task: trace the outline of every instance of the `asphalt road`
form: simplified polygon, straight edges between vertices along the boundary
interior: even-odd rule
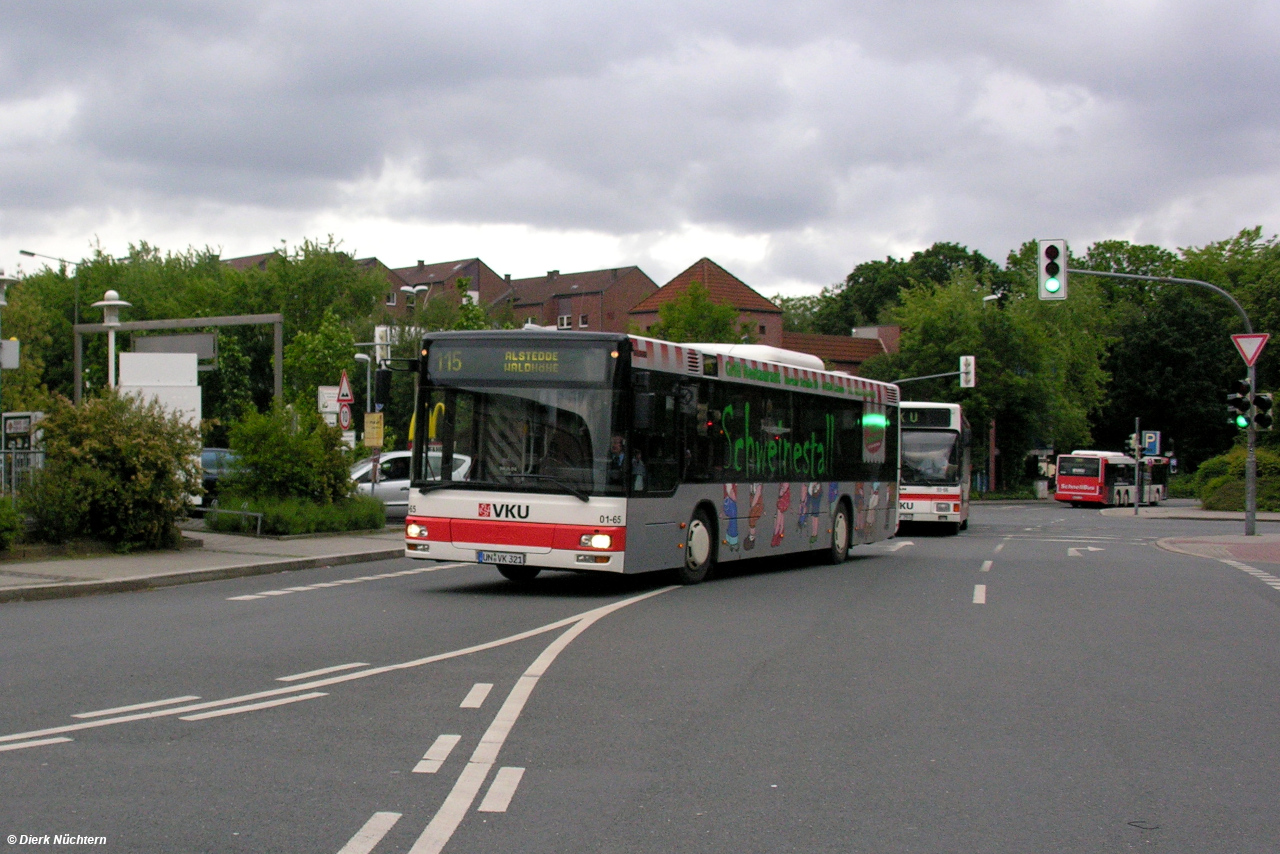
[[[1089,852],[1130,850],[1273,852],[1280,837],[1280,713],[1277,709],[1280,592],[1236,566],[1156,549],[1160,536],[1234,532],[1236,524],[1109,517],[1053,506],[976,507],[970,530],[952,538],[916,534],[860,550],[843,566],[755,563],[694,588],[668,588],[659,581],[552,574],[520,589],[487,568],[397,560],[98,597],[0,605],[0,850],[375,852]],[[55,834],[80,835],[81,845],[53,845]]]

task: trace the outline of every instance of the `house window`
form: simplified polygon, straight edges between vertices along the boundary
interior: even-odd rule
[[[390,306],[395,306],[397,303],[397,293],[393,291],[389,292],[385,300],[385,305]]]
[[[568,314],[564,314],[557,317],[557,329],[568,329],[572,328],[572,317]]]
[[[579,318],[579,327],[588,327],[589,316],[586,314],[581,314]]]
[[[765,335],[766,333],[766,325],[760,323],[759,328],[759,334],[761,335]]]

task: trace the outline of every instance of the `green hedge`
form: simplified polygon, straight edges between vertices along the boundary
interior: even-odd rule
[[[228,496],[221,499],[217,508],[229,510],[263,513],[262,534],[285,535],[362,530],[380,530],[386,526],[385,508],[381,501],[369,495],[358,495],[339,501],[321,504],[294,498],[280,499],[257,498],[249,499]],[[255,517],[226,513],[218,513],[212,509],[205,514],[206,527],[215,531],[231,533],[255,533],[257,524]]]

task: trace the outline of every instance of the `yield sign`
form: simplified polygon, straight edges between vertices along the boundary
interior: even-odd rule
[[[1253,367],[1269,338],[1269,333],[1252,333],[1250,334],[1236,334],[1231,336],[1232,340],[1247,366]]]
[[[354,403],[354,399],[348,377],[345,368],[342,372],[340,382],[338,388],[337,402],[349,404]]]

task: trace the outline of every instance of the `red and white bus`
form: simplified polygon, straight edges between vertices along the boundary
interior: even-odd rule
[[[518,330],[427,334],[421,345],[414,459],[406,527],[408,557],[490,563],[509,579],[527,582],[544,569],[630,573],[673,569],[678,581],[697,584],[716,562],[823,549],[835,561],[844,561],[850,545],[890,538],[897,528],[898,387],[825,370],[814,356],[752,345],[677,344],[621,334]],[[460,479],[451,461],[461,454],[470,462]]]
[[[899,520],[903,523],[923,523],[939,526],[947,533],[954,533],[967,528],[969,515],[971,430],[959,403],[903,402],[900,406],[901,434],[901,465],[899,495]]]
[[[1119,452],[1088,450],[1075,450],[1071,454],[1058,456],[1055,469],[1055,499],[1077,507],[1086,505],[1113,506],[1133,505],[1137,490],[1136,481],[1137,462],[1133,457]],[[1169,469],[1169,458],[1160,456],[1143,457],[1143,471],[1142,504],[1157,505],[1166,498]]]

